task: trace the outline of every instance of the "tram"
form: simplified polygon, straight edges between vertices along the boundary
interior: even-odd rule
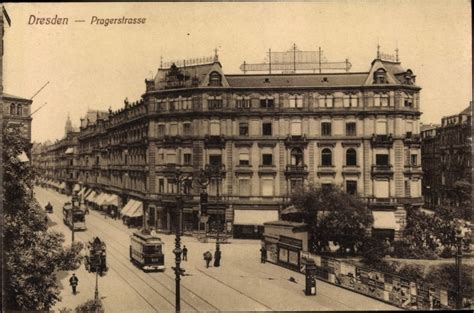
[[[63,222],[72,229],[77,230],[86,230],[85,216],[85,212],[79,208],[73,206],[70,202],[66,202],[63,207]]]
[[[95,237],[94,239],[88,242],[86,252],[84,266],[85,264],[85,269],[89,272],[97,272],[101,275],[108,270],[106,256],[106,245],[104,241],[101,241],[99,237]]]
[[[130,256],[130,261],[139,267],[144,271],[159,271],[165,269],[164,262],[164,255],[162,249],[163,243],[159,237],[148,232],[140,231],[136,231],[131,235]]]

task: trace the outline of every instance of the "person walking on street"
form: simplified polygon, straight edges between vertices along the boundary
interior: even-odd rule
[[[182,257],[183,261],[187,261],[187,254],[188,250],[186,246],[187,245],[184,245],[182,251]]]
[[[73,273],[69,280],[70,284],[72,287],[73,294],[76,295],[76,288],[78,284],[78,279],[75,275],[74,273]]]
[[[214,267],[219,267],[220,265],[221,256],[221,252],[219,246],[217,246],[214,256]]]
[[[204,253],[204,259],[206,263],[206,268],[209,268],[210,263],[212,260],[212,253],[209,251],[208,251]]]
[[[266,246],[262,246],[260,250],[261,254],[261,263],[265,263],[266,261],[267,255],[267,251],[265,247]]]

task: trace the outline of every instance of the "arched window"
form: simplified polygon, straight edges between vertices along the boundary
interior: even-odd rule
[[[222,85],[222,81],[221,76],[219,73],[214,71],[215,72],[210,73],[209,84],[209,86],[220,86]]]
[[[304,162],[302,149],[298,148],[295,148],[291,150],[291,165],[298,166],[302,166]]]
[[[15,115],[16,113],[16,105],[13,103],[11,103],[10,106],[10,115]]]
[[[355,149],[351,148],[348,148],[346,152],[346,165],[349,166],[356,166],[357,164],[357,157]]]
[[[332,152],[330,149],[326,148],[322,150],[321,157],[321,162],[322,166],[332,166]]]

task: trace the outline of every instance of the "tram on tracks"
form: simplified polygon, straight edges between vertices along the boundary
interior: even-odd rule
[[[78,207],[74,207],[72,203],[70,202],[66,202],[63,207],[63,221],[70,229],[79,230],[86,230],[85,212],[81,209]]]
[[[139,267],[144,271],[161,271],[165,269],[164,260],[164,255],[162,249],[164,244],[158,236],[154,235],[149,232],[140,230],[135,232],[131,235],[130,254],[130,261]]]

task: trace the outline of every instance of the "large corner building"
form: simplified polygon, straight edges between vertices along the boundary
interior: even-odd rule
[[[236,237],[257,237],[264,222],[276,220],[289,194],[304,184],[334,184],[367,200],[374,214],[374,232],[397,239],[404,226],[407,209],[422,205],[419,123],[420,111],[420,88],[415,83],[415,76],[411,70],[402,68],[400,62],[375,58],[367,72],[226,75],[216,55],[206,64],[160,67],[154,79],[145,80],[145,91],[140,101],[133,103],[126,101],[123,109],[97,114],[92,122],[83,120],[73,149],[74,179],[79,185],[117,196],[122,207],[132,199],[141,204],[149,226],[165,231],[173,230],[176,220],[175,214],[177,187],[174,174],[178,172],[196,176],[201,169],[213,169],[214,175],[207,186],[209,197],[209,225],[221,225]],[[202,189],[195,181],[191,184],[183,184],[184,201],[183,226],[188,233],[204,228],[199,217],[199,195]],[[59,179],[52,170],[47,178]]]

